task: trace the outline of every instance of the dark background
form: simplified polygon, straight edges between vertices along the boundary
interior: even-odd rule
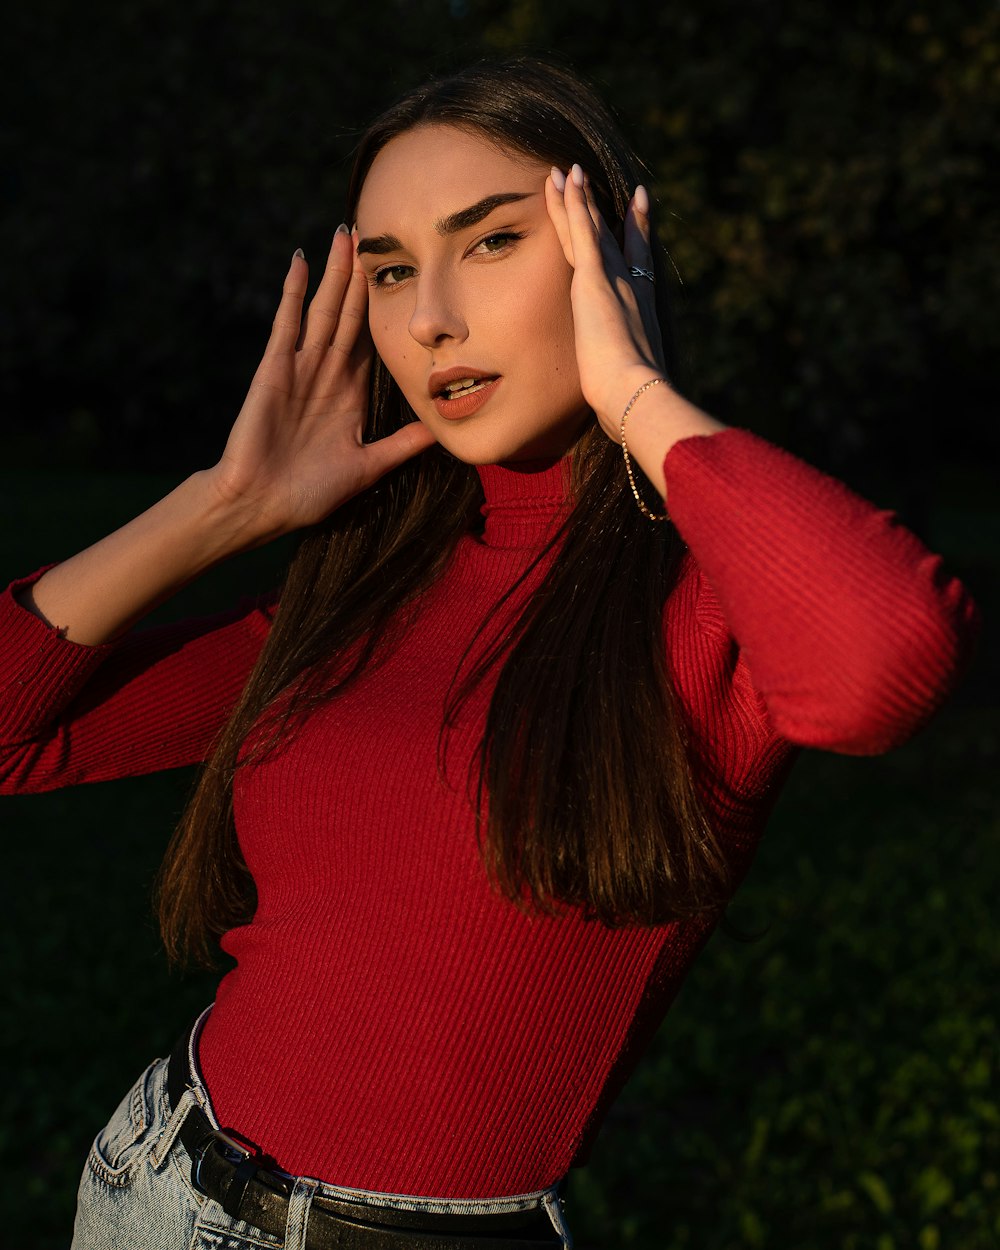
[[[996,293],[1000,256],[995,167],[1000,91],[1000,14],[995,6],[942,0],[932,5],[711,0],[693,5],[384,0],[380,5],[153,0],[85,5],[41,0],[6,14],[2,151],[5,316],[0,332],[0,554],[4,579],[73,552],[218,455],[260,353],[291,250],[322,258],[341,214],[350,151],[366,121],[404,87],[476,56],[521,50],[555,52],[597,83],[649,164],[657,224],[674,260],[686,393],[719,419],[763,433],[896,511],[967,581],[986,611],[987,629],[975,665],[949,709],[910,745],[876,762],[810,755],[799,766],[733,915],[768,932],[755,945],[714,938],[649,1057],[615,1111],[591,1169],[573,1181],[574,1222],[583,1246],[995,1247],[1000,1244],[995,1026],[997,817],[985,770],[995,764],[997,667],[989,637],[997,560]],[[0,1107],[4,1213],[25,1246],[65,1246],[74,1186],[88,1141],[136,1072],[211,995],[211,979],[167,976],[149,915],[149,880],[192,779],[187,773],[3,802],[7,1089]],[[281,554],[261,553],[192,588],[168,613],[212,607],[274,578]]]
[[[23,464],[187,469],[217,451],[259,354],[289,254],[297,245],[322,258],[341,212],[347,163],[359,130],[388,99],[427,74],[489,51],[553,50],[596,81],[649,161],[659,227],[684,282],[674,291],[687,333],[689,388],[713,413],[766,431],[875,484],[885,478],[924,508],[944,469],[996,457],[998,435],[991,390],[1000,243],[990,162],[998,126],[996,6],[946,2],[931,6],[708,1],[697,6],[507,3],[392,0],[363,8],[327,1],[278,8],[261,0],[76,4],[39,0],[9,17],[3,155],[6,317],[2,337],[6,456]]]

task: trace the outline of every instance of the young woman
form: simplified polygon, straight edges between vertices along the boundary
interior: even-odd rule
[[[907,739],[945,699],[970,652],[977,611],[961,585],[892,517],[768,442],[705,415],[676,392],[658,252],[639,166],[598,99],[564,69],[521,60],[473,68],[415,91],[376,121],[360,145],[346,214],[311,302],[306,259],[293,257],[266,353],[220,460],[96,547],[15,585],[2,601],[3,775],[7,791],[27,791],[208,761],[162,872],[159,912],[170,955],[209,959],[219,943],[236,961],[212,1004],[171,1056],[147,1069],[94,1144],[81,1186],[75,1248],[208,1246],[517,1248],[570,1243],[557,1196],[741,878],[799,746],[864,755]],[[297,528],[306,532],[279,597],[221,618],[133,632],[147,610],[217,561]]]

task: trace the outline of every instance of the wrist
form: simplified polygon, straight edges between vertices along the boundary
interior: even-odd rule
[[[619,444],[622,414],[639,388],[656,378],[662,379],[664,384],[670,385],[662,370],[655,366],[640,361],[616,371],[613,384],[609,386],[607,398],[600,409],[595,409],[599,424],[609,438]],[[645,395],[636,403],[633,413],[637,412],[640,404],[649,396]],[[628,419],[631,424],[631,413]]]
[[[634,372],[629,380],[636,385],[624,399],[615,430],[615,441],[621,443],[624,435],[627,451],[623,451],[630,488],[635,492],[634,467],[638,465],[664,501],[668,499],[664,463],[668,453],[677,442],[688,437],[714,434],[728,428],[683,398],[660,373],[649,369],[644,377]],[[648,516],[648,510],[659,511],[656,499],[645,499],[645,506],[637,497],[637,504]]]
[[[178,489],[188,494],[193,514],[197,515],[199,527],[214,549],[211,554],[212,563],[263,545],[287,532],[269,520],[259,499],[233,490],[216,467],[193,473]]]
[[[94,646],[114,640],[164,600],[216,564],[256,543],[258,532],[242,510],[224,507],[207,474],[196,473],[127,524],[47,571],[33,586],[30,610],[57,628],[68,641]]]

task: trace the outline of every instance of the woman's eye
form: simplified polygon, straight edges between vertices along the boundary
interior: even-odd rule
[[[393,265],[376,270],[372,276],[371,282],[376,287],[397,285],[410,275],[411,267],[404,265]]]
[[[401,264],[387,265],[374,271],[369,280],[371,286],[378,288],[387,288],[399,285],[413,276],[414,270],[413,266]],[[472,249],[473,254],[495,255],[501,253],[525,236],[521,232],[505,231],[492,234],[479,241]]]
[[[500,252],[512,243],[524,237],[520,233],[510,232],[500,232],[486,237],[477,245],[477,249],[484,249],[488,254]]]

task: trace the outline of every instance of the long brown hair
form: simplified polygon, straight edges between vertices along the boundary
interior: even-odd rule
[[[485,868],[495,886],[520,906],[578,905],[605,924],[653,924],[721,907],[730,887],[726,860],[697,799],[682,712],[675,700],[664,654],[663,611],[685,548],[671,524],[652,525],[640,514],[626,486],[620,451],[594,424],[578,443],[573,460],[573,510],[556,539],[557,552],[540,588],[514,623],[452,685],[442,733],[477,682],[499,669],[484,729],[473,793]],[[299,718],[355,681],[405,617],[407,607],[441,574],[456,543],[474,522],[482,499],[476,471],[436,447],[401,466],[304,535],[287,574],[270,635],[170,845],[159,879],[158,904],[163,940],[170,956],[211,963],[219,935],[252,917],[257,897],[233,828],[232,789],[235,770],[253,763],[293,731]],[[521,57],[478,64],[412,91],[374,122],[359,143],[348,196],[348,221],[353,219],[362,184],[377,153],[395,136],[419,124],[449,124],[565,169],[576,160],[588,170],[600,209],[619,236],[631,191],[646,175],[601,99],[575,75],[554,63]],[[376,357],[365,438],[380,438],[416,416]],[[665,252],[656,250],[658,308],[668,375],[676,380],[676,354],[666,290]]]

